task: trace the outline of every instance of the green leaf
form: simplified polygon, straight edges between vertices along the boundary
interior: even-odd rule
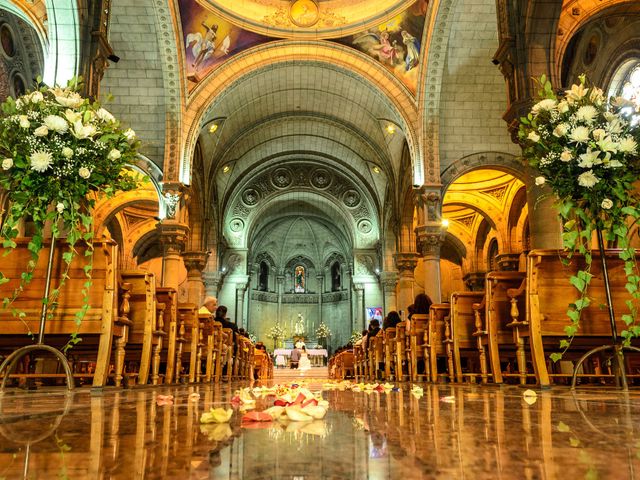
[[[570,278],[570,282],[579,292],[583,292],[584,291],[586,287],[586,283],[584,279],[577,277],[579,276],[571,276]]]
[[[566,424],[564,422],[560,421],[557,426],[558,431],[563,433],[567,433],[571,431],[570,427]]]
[[[564,327],[564,331],[567,336],[570,337],[574,337],[577,332],[578,328],[577,325],[575,325],[571,324],[573,325],[568,325]]]
[[[550,356],[550,358],[554,363],[557,362],[562,359],[562,354],[560,353],[552,353]]]
[[[570,440],[570,446],[575,448],[580,446],[581,444],[580,440],[574,437],[571,437]]]

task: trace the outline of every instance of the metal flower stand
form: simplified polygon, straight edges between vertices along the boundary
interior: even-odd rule
[[[611,336],[612,344],[594,348],[584,354],[577,363],[574,368],[571,385],[571,389],[575,390],[578,372],[583,363],[591,356],[597,353],[608,350],[613,350],[614,354],[614,367],[616,386],[624,390],[628,390],[628,385],[624,361],[624,355],[623,351],[627,350],[640,352],[640,348],[624,345],[619,341],[617,331],[616,320],[613,306],[608,272],[602,230],[597,227],[597,236],[603,276],[611,330]]]
[[[21,359],[28,354],[35,351],[45,351],[54,355],[59,361],[65,371],[68,390],[73,390],[74,386],[74,381],[71,369],[67,359],[61,351],[53,347],[44,344],[44,335],[47,318],[48,302],[43,302],[41,312],[38,339],[36,344],[22,347],[15,351],[5,359],[0,368],[0,376],[6,368],[0,387],[0,392],[4,391],[7,381]],[[45,283],[44,299],[49,298],[56,238],[52,233]]]

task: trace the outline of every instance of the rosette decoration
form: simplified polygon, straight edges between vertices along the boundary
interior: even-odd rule
[[[321,322],[315,332],[317,338],[321,339],[325,339],[331,335],[331,332],[328,326],[323,322]]]
[[[82,97],[78,92],[80,85],[78,79],[74,79],[64,88],[43,86],[16,99],[8,98],[2,105],[2,115],[0,119],[0,188],[8,196],[7,211],[1,212],[0,240],[6,251],[15,248],[21,219],[27,218],[33,222],[33,233],[28,246],[32,258],[22,275],[20,287],[4,300],[3,306],[7,309],[32,279],[32,273],[44,242],[43,233],[45,224],[51,224],[52,238],[66,237],[66,250],[62,256],[67,268],[75,256],[77,242],[84,242],[91,253],[93,237],[93,220],[90,209],[101,195],[112,196],[118,191],[132,190],[138,184],[133,175],[128,175],[124,167],[136,162],[138,143],[133,130],[123,128],[115,117],[98,103]],[[92,258],[89,253],[84,271],[87,277],[84,308],[76,316],[76,325],[80,324],[87,307],[87,292],[90,287]],[[60,283],[43,302],[49,305],[49,317],[57,302],[57,297],[66,277],[65,271]],[[9,281],[0,271],[0,285]],[[69,345],[79,340],[73,337]]]
[[[639,197],[634,185],[640,173],[638,138],[640,131],[632,115],[636,113],[633,104],[621,98],[607,99],[601,89],[588,84],[584,76],[568,90],[557,95],[545,75],[540,80],[540,101],[533,106],[527,117],[521,118],[519,134],[524,156],[538,173],[535,182],[537,186],[548,185],[558,198],[557,206],[563,225],[563,244],[570,257],[574,253],[584,254],[586,269],[569,279],[578,291],[578,299],[570,304],[567,312],[570,322],[565,329],[568,339],[560,341],[562,353],[552,353],[552,360],[557,361],[569,346],[579,327],[582,310],[591,304],[588,289],[591,279],[591,240],[594,232],[620,248],[620,258],[625,261],[625,272],[627,276],[627,289],[631,297],[628,303],[629,312],[621,317],[627,327],[622,334],[626,342],[640,334],[640,326],[636,321],[637,313],[636,300],[640,299],[640,278],[635,259],[635,251],[630,244],[630,225],[640,218]]]

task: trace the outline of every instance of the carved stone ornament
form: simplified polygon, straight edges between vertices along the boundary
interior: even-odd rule
[[[399,253],[395,254],[394,258],[396,267],[401,274],[406,273],[413,273],[418,263],[418,253],[408,252],[406,253]]]
[[[419,227],[416,229],[417,239],[417,251],[424,257],[440,257],[440,251],[444,238],[445,233],[440,226],[435,227]]]
[[[164,192],[163,196],[164,200],[166,219],[175,219],[180,199],[180,193]]]
[[[195,251],[183,252],[182,256],[185,267],[190,274],[200,274],[206,267],[209,256],[209,252]]]
[[[187,225],[173,221],[164,221],[156,225],[160,240],[164,250],[165,255],[170,254],[180,254],[183,252],[187,242],[189,232],[189,228]]]

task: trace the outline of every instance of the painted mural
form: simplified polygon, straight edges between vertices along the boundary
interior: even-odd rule
[[[345,37],[335,40],[340,43],[357,49],[367,54],[382,64],[399,79],[415,94],[417,90],[419,67],[421,59],[421,41],[426,18],[428,0],[420,0],[404,12],[387,21],[373,28]]]
[[[194,88],[197,84],[201,80],[217,66],[234,55],[253,46],[272,40],[272,38],[245,30],[232,24],[204,8],[194,0],[178,0],[182,29],[185,53],[185,60],[190,89]]]

